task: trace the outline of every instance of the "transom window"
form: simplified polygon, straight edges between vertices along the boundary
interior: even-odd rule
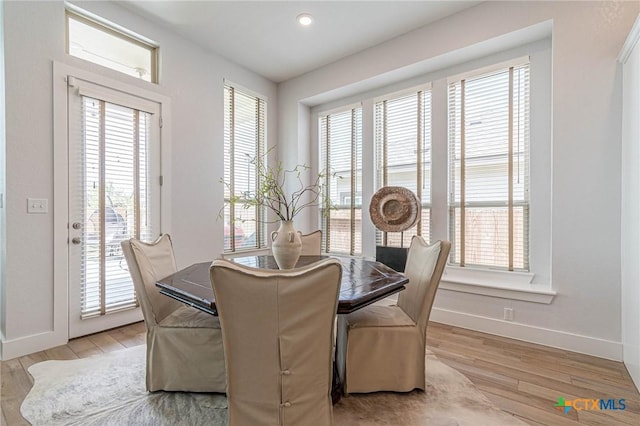
[[[68,54],[88,61],[150,82],[157,83],[157,46],[144,40],[139,36],[134,36],[132,32],[85,13],[75,8],[66,10],[66,17],[67,35],[66,50]]]

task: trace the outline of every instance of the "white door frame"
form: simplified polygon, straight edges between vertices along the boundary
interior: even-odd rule
[[[53,61],[53,120],[54,130],[53,134],[54,186],[53,218],[54,224],[54,243],[53,329],[50,337],[39,350],[69,342],[69,257],[68,253],[69,235],[68,222],[69,212],[68,139],[69,135],[68,122],[68,105],[67,76],[72,76],[140,97],[160,104],[162,127],[160,131],[160,168],[163,181],[160,197],[160,232],[170,234],[171,214],[170,196],[171,192],[171,157],[170,98],[153,90],[146,89],[137,86],[146,86],[154,89],[158,86],[142,81],[136,85],[125,83],[65,64]],[[122,79],[133,79],[124,75]]]

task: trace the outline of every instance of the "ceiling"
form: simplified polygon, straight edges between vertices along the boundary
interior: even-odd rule
[[[157,23],[166,27],[201,46],[276,82],[285,81],[342,58],[376,45],[480,3],[479,1],[239,1],[145,1],[125,0],[122,4],[129,9]],[[297,23],[296,18],[300,13],[309,13],[315,18],[311,26],[303,27]]]

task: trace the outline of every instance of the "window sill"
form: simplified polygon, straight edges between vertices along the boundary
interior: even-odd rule
[[[534,273],[512,272],[466,268],[447,266],[441,280],[440,288],[447,290],[523,301],[545,304],[550,304],[557,293],[543,284],[532,284]]]

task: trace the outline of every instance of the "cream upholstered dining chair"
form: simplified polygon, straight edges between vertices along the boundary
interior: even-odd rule
[[[221,331],[218,318],[188,306],[159,293],[159,289],[155,285],[156,281],[177,272],[171,237],[166,233],[153,243],[146,243],[136,239],[124,240],[121,244],[135,288],[136,294],[142,310],[147,332],[146,388],[149,392],[157,391],[226,392],[226,387]]]
[[[371,305],[347,315],[339,317],[338,336],[338,357],[339,369],[342,373],[345,393],[363,393],[379,391],[393,391],[406,392],[417,388],[425,390],[425,368],[426,328],[436,292],[444,269],[451,245],[449,241],[438,241],[428,246],[420,236],[414,236],[410,246],[405,272],[409,280],[405,290],[399,293],[397,305],[389,306]]]
[[[226,365],[229,425],[333,425],[331,396],[334,323],[343,266],[338,259],[328,258],[301,268],[289,270],[269,270],[252,268],[221,259],[214,261],[211,267],[211,280],[222,330]]]
[[[300,234],[301,240],[302,242],[301,255],[321,255],[322,243],[322,230],[317,230],[308,234]]]

